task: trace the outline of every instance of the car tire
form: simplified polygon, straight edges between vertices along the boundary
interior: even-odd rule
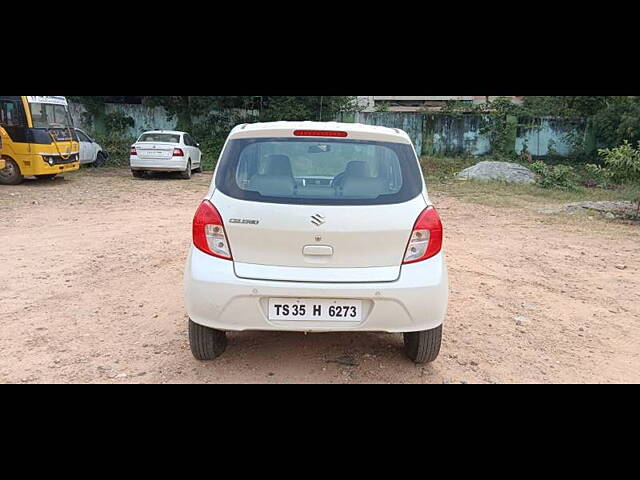
[[[0,184],[7,185],[16,185],[21,183],[24,179],[19,167],[15,161],[9,158],[4,157],[6,164],[5,168],[0,171]]]
[[[442,336],[442,324],[438,327],[431,330],[404,333],[404,343],[406,355],[414,362],[418,364],[433,362],[438,356],[440,351]]]
[[[56,174],[45,174],[41,175],[37,175],[35,176],[37,180],[49,180],[53,179],[58,175]]]
[[[213,360],[220,356],[225,351],[227,344],[227,337],[225,332],[215,329],[203,326],[196,323],[189,319],[189,341],[192,354],[196,359],[204,361],[207,360]]]
[[[105,165],[106,161],[106,157],[103,152],[102,153],[101,151],[97,153],[96,159],[93,163],[93,167],[96,168],[102,167]]]
[[[189,159],[186,170],[180,173],[180,178],[187,180],[191,179],[192,175],[191,162]]]
[[[146,172],[142,170],[132,170],[132,174],[134,178],[144,178]]]

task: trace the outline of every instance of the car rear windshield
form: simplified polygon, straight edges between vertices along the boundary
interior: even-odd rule
[[[341,139],[254,138],[230,140],[221,158],[215,186],[227,195],[238,199],[274,203],[333,205],[358,205],[390,204],[405,202],[420,194],[422,187],[422,176],[413,150],[409,144]]]
[[[139,142],[150,142],[173,143],[180,143],[180,134],[152,133],[146,133],[140,136]]]

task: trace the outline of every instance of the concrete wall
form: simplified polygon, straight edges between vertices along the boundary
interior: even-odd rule
[[[147,107],[142,105],[130,104],[107,104],[104,111],[108,114],[118,112],[134,120],[134,127],[128,129],[127,134],[133,137],[137,136],[144,131],[155,129],[163,129],[170,130],[175,129],[177,122],[176,118],[169,120],[163,107]],[[86,130],[92,130],[92,121],[87,116],[86,111],[81,104],[70,103],[70,109],[73,120],[76,127]]]
[[[338,121],[343,121],[399,128],[407,132],[414,143],[418,152],[424,155],[470,155],[479,157],[491,153],[490,138],[480,133],[482,119],[481,115],[452,115],[381,112],[359,112],[354,114],[338,115]],[[553,141],[555,151],[561,156],[567,156],[572,152],[567,136],[571,134],[584,135],[584,126],[578,125],[574,122],[555,119],[540,119],[537,128],[518,129],[514,145],[516,153],[521,153],[526,140],[528,152],[535,156],[546,156],[549,152],[549,146]]]
[[[361,123],[402,129],[410,136],[418,153],[425,155],[458,155],[465,154],[479,157],[490,153],[491,147],[489,139],[480,133],[482,116],[478,115],[450,115],[415,113],[377,112],[357,112],[338,115],[337,121]],[[521,154],[525,142],[530,153],[535,156],[546,156],[549,152],[549,145],[554,142],[554,148],[559,155],[568,156],[571,148],[566,136],[573,132],[579,135],[584,134],[584,126],[578,126],[573,122],[568,122],[555,119],[540,119],[539,128],[527,129],[519,129],[515,143],[515,151]],[[175,130],[177,119],[168,120],[164,109],[160,107],[153,108],[140,105],[118,104],[107,104],[106,113],[118,112],[134,119],[134,127],[128,129],[128,134],[134,137],[146,130],[157,129]],[[92,130],[92,126],[83,107],[78,104],[70,103],[70,109],[75,125],[86,130]],[[256,110],[242,113],[257,114]]]
[[[139,136],[142,132],[155,129],[174,130],[177,124],[177,118],[168,119],[164,108],[160,107],[149,107],[137,104],[107,104],[104,112],[108,114],[117,112],[133,119],[135,125],[128,129],[125,133],[130,136],[135,137]],[[84,130],[91,131],[93,128],[91,119],[89,119],[83,106],[79,104],[70,103],[70,110],[75,126]],[[240,116],[249,115],[257,115],[258,111],[244,110],[237,110],[234,112]],[[198,122],[198,118],[192,118],[193,123]]]

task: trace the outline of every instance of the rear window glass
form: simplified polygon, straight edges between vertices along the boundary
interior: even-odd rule
[[[139,142],[152,142],[175,143],[180,143],[180,134],[152,133],[146,133],[140,136]]]
[[[238,139],[230,141],[224,151],[216,179],[216,187],[226,194],[237,199],[277,203],[333,205],[374,204],[388,204],[405,202],[417,196],[422,191],[422,176],[413,150],[409,145],[394,143],[337,139],[261,138],[257,139]]]

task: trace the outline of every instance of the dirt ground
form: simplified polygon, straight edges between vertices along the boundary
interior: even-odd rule
[[[432,365],[415,366],[403,355],[401,335],[370,333],[312,334],[248,332],[229,334],[228,350],[217,362],[201,363],[190,356],[182,288],[183,267],[190,240],[190,220],[210,181],[210,174],[196,174],[191,182],[164,177],[135,181],[125,169],[85,170],[48,182],[28,181],[22,185],[0,189],[0,383],[95,383],[246,383],[374,383],[640,382],[640,227],[587,216],[545,215],[534,208],[492,207],[441,193],[432,194],[445,225],[445,246],[450,270],[451,296],[441,355]]]

